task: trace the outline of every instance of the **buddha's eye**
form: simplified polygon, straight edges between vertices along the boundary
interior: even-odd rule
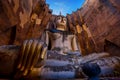
[[[65,21],[67,21],[67,19],[65,18],[62,19]]]
[[[61,17],[58,17],[57,20],[61,20]]]

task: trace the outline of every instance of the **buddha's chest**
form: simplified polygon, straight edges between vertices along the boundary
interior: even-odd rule
[[[71,41],[74,36],[74,35],[67,34],[61,33],[50,33],[49,36],[50,40],[53,41],[66,42],[71,42]]]

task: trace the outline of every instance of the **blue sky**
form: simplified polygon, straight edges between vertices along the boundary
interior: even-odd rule
[[[66,16],[67,13],[71,14],[73,10],[74,11],[75,11],[82,6],[85,1],[86,0],[46,0],[46,3],[49,4],[51,10],[52,9],[53,10],[53,14],[54,14],[58,15],[61,11],[62,15]]]

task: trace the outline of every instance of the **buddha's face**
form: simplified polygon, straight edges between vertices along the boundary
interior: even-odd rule
[[[66,17],[60,16],[59,15],[56,19],[56,23],[57,29],[65,31],[66,29],[67,20]]]

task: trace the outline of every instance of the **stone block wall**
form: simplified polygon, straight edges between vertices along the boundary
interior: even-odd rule
[[[86,0],[82,8],[77,10],[77,11],[72,13],[71,15],[72,15],[74,19],[72,19],[74,23],[74,24],[79,23],[80,26],[81,23],[78,19],[80,14],[81,14],[83,18],[85,23],[89,29],[93,39],[95,43],[95,48],[97,52],[101,52],[104,51],[108,52],[112,54],[115,54],[120,55],[120,4],[119,6],[120,2],[120,1],[116,0]],[[68,16],[69,18],[69,15]]]
[[[9,44],[15,44],[20,45],[25,39],[38,38],[40,37],[42,32],[45,28],[51,16],[52,11],[49,9],[49,5],[47,4],[46,4],[45,0],[4,0],[6,1],[1,0],[0,3],[1,7],[0,8],[0,45]]]

